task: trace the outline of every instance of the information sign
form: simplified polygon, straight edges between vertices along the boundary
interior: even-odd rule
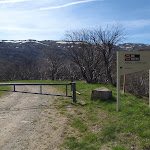
[[[129,74],[142,71],[147,70],[149,70],[150,68],[150,51],[118,51],[117,54],[117,111],[121,110],[120,109],[120,76],[125,74]],[[150,105],[150,96],[149,98],[149,107]],[[150,88],[149,90],[149,96],[150,94]],[[150,84],[150,79],[149,81],[149,86]],[[149,72],[149,76],[150,78],[150,74]]]

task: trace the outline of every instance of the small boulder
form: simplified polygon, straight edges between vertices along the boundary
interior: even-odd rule
[[[111,98],[112,98],[112,91],[104,87],[100,88],[98,88],[93,90],[91,94],[91,100],[95,100],[99,99],[103,100],[107,100]]]

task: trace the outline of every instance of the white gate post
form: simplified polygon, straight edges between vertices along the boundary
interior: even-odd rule
[[[121,110],[120,109],[120,74],[119,72],[120,70],[118,62],[119,62],[118,58],[119,60],[118,55],[118,51],[117,53],[117,111]]]

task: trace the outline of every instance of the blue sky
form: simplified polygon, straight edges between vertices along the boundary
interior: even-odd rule
[[[124,42],[141,43],[150,44],[150,0],[0,0],[0,40],[23,40],[27,39],[46,40],[64,40],[64,35],[67,30],[74,30],[86,28],[96,28],[100,27],[105,28],[108,24],[108,26],[117,25],[122,25],[125,29],[124,31],[127,37]]]

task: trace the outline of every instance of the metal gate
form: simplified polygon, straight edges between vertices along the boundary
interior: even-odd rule
[[[27,93],[34,94],[49,95],[56,96],[71,97],[74,103],[75,101],[76,103],[76,83],[74,82],[70,82],[72,83],[0,83],[0,86],[13,86],[13,90],[10,90],[0,89],[0,91],[5,91],[14,92]],[[55,85],[62,85],[66,86],[66,91],[65,95],[51,94],[43,93],[42,88],[43,85],[52,85],[50,86]],[[29,85],[39,86],[39,91],[41,92],[34,93],[30,92],[18,91],[16,90],[16,86],[24,86],[22,85],[26,85],[31,86]],[[69,84],[71,87],[72,95],[68,95],[68,88]]]

